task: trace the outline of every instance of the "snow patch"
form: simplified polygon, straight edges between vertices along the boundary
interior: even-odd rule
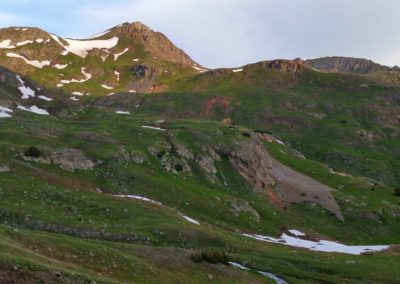
[[[85,79],[78,80],[73,78],[74,79],[68,80],[61,80],[62,85],[63,84],[78,83],[83,83],[91,79],[92,77],[92,75],[91,74],[86,72],[86,68],[84,67],[81,68],[81,72],[85,77]]]
[[[19,75],[16,75],[17,80],[22,84],[22,86],[18,88],[22,95],[21,99],[28,99],[34,97],[35,97],[35,91],[31,89],[32,88],[26,86],[25,83]]]
[[[109,49],[115,47],[119,41],[119,37],[115,37],[105,40],[88,40],[62,39],[68,44],[64,44],[59,37],[55,35],[51,35],[54,40],[65,49],[61,54],[66,55],[69,53],[73,53],[85,59],[88,54],[88,52],[94,49]]]
[[[54,67],[61,70],[66,68],[69,64],[63,64],[65,65],[59,64],[55,64]]]
[[[53,99],[43,95],[39,95],[38,98],[46,101],[53,101]]]
[[[322,240],[318,241],[314,241],[306,240],[295,237],[290,236],[284,233],[283,233],[280,238],[276,238],[255,234],[241,234],[244,236],[258,240],[266,242],[284,245],[288,246],[308,249],[312,251],[325,252],[334,252],[347,254],[358,255],[365,253],[382,251],[387,249],[391,246],[386,245],[366,246],[350,246],[342,244],[337,242]]]
[[[200,72],[201,73],[207,72],[209,70],[207,69],[201,68],[195,65],[191,66],[194,67],[192,68]]]
[[[165,131],[167,130],[162,128],[150,126],[144,125],[140,126],[143,128],[155,130],[161,131]]]
[[[114,61],[115,61],[121,56],[127,52],[128,52],[129,48],[125,48],[121,53],[114,54]]]
[[[12,109],[0,106],[0,118],[8,118],[13,116],[9,113],[13,113],[13,110]]]
[[[6,56],[14,58],[18,58],[22,59],[28,64],[38,68],[42,68],[51,64],[51,61],[45,60],[46,61],[30,60],[28,59],[23,56],[20,55],[15,53],[7,53]]]
[[[69,100],[78,101],[80,100],[74,96],[73,96],[69,98],[71,99]]]
[[[196,225],[200,225],[201,224],[197,221],[185,215],[181,214],[180,214],[185,220],[191,223]]]
[[[22,110],[34,113],[40,115],[49,115],[49,113],[47,111],[36,106],[31,106],[27,108],[28,107],[21,106],[16,107],[21,110]]]
[[[105,84],[102,84],[101,87],[105,89],[112,90],[115,88],[110,86],[109,86]]]
[[[280,278],[274,274],[269,272],[260,271],[256,271],[260,274],[275,281],[275,283],[280,284],[287,284],[289,283]],[[245,270],[248,271],[251,269],[247,267],[246,267],[239,263],[233,262],[229,262],[230,265],[239,269]]]
[[[241,68],[239,69],[233,69],[232,72],[237,73],[241,72],[245,69]]]
[[[116,71],[114,71],[115,77],[116,75],[116,80],[119,81],[120,79],[120,72]]]
[[[116,114],[130,115],[131,113],[128,111],[116,111]]]
[[[146,197],[138,195],[114,195],[115,197],[124,198],[133,199],[147,202],[158,205],[162,206],[162,203],[157,201],[152,200]]]
[[[288,230],[289,233],[293,235],[298,237],[305,236],[307,235],[302,232],[294,229],[290,229],[292,230]]]
[[[9,39],[5,40],[4,40],[0,42],[0,49],[12,49],[16,47],[13,45],[11,45],[11,40]]]

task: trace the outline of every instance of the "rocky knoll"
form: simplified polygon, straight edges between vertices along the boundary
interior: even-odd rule
[[[390,71],[391,68],[376,63],[370,60],[360,58],[342,57],[323,57],[314,59],[306,60],[305,63],[314,68],[318,70],[332,72],[343,72],[350,73],[367,74],[382,71]]]

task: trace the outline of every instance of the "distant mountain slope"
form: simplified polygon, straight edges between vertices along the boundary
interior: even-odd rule
[[[0,30],[0,64],[15,72],[30,76],[49,88],[59,87],[73,93],[104,95],[120,91],[147,92],[167,87],[165,85],[157,87],[159,79],[163,77],[167,79],[179,77],[181,73],[192,74],[204,69],[180,49],[175,46],[162,34],[154,31],[139,22],[131,23],[127,23],[120,25],[89,39],[76,40],[59,37],[36,28],[13,27]]]

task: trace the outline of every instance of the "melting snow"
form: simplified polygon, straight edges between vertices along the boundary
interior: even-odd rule
[[[33,43],[33,41],[31,40],[25,40],[27,41],[19,42],[16,44],[17,47],[22,46],[24,45]]]
[[[61,70],[61,69],[65,69],[69,64],[63,64],[65,65],[59,64],[55,64],[54,67]]]
[[[137,195],[114,195],[115,197],[126,198],[132,199],[139,200],[151,203],[162,206],[162,203],[157,201],[152,200],[146,197],[141,196]]]
[[[109,90],[111,90],[115,88],[110,86],[109,86],[105,84],[100,85],[103,86],[101,87]]]
[[[143,128],[156,130],[161,131],[166,131],[166,129],[164,129],[157,127],[143,125],[141,127]]]
[[[116,114],[130,115],[130,112],[128,111],[116,111]]]
[[[73,96],[69,98],[71,99],[69,100],[78,101],[80,100],[74,96]]]
[[[209,70],[201,68],[195,65],[191,66],[196,70],[200,72],[201,73],[206,72]]]
[[[306,240],[295,237],[293,237],[283,233],[280,238],[276,238],[254,234],[241,234],[244,236],[266,242],[278,244],[295,247],[308,249],[312,251],[325,252],[335,252],[347,254],[359,255],[365,253],[382,251],[387,249],[391,246],[386,245],[366,246],[350,246],[341,244],[336,242],[323,240],[318,241],[314,241]],[[302,232],[296,231],[294,231],[300,233]]]
[[[32,97],[35,97],[35,91],[30,88],[25,86],[25,82],[23,81],[19,75],[16,75],[17,80],[22,84],[22,86],[18,88],[22,94],[21,100],[22,99],[28,99]]]
[[[102,62],[105,62],[107,58],[108,58],[110,54],[109,53],[105,55],[103,55],[101,56]]]
[[[260,271],[256,271],[260,274],[275,281],[278,284],[287,284],[289,283],[280,278],[274,274],[269,272]],[[246,267],[239,263],[233,262],[229,262],[230,265],[237,268],[248,271],[251,270],[247,267]]]
[[[137,62],[141,59],[137,58],[132,60],[135,62]]]
[[[9,39],[5,40],[4,39],[1,43],[0,41],[0,49],[11,49],[16,47],[13,45],[11,45],[11,40]]]
[[[14,112],[13,111],[12,109],[0,106],[0,118],[6,118],[13,117],[9,114]]]
[[[180,214],[185,220],[191,223],[196,225],[200,225],[201,224],[197,221],[189,217],[182,214]]]
[[[68,54],[68,52],[73,53],[83,58],[87,56],[88,52],[94,49],[108,49],[112,48],[116,46],[119,40],[118,37],[113,37],[113,38],[105,40],[80,40],[68,39],[64,39],[68,44],[69,45],[64,45],[58,41],[66,50]]]
[[[43,95],[41,95],[37,97],[39,98],[46,101],[53,101],[53,99]]]
[[[129,93],[136,93],[136,90],[129,90]]]
[[[127,52],[128,52],[129,48],[125,48],[124,51],[123,51],[120,53],[114,54],[114,61],[115,61],[121,56]]]
[[[292,230],[288,230],[289,233],[295,236],[302,237],[300,236],[305,236],[307,235],[302,232],[294,229],[290,229]]]
[[[232,72],[236,73],[241,72],[245,69],[241,68],[239,69],[233,69]]]
[[[116,80],[119,81],[120,79],[120,72],[116,71],[114,71],[115,77],[116,75]]]
[[[49,114],[46,110],[39,108],[36,106],[32,106],[28,108],[27,108],[23,106],[18,106],[17,108],[22,110],[30,112],[41,115],[49,115]]]
[[[22,59],[28,64],[38,68],[42,68],[51,64],[51,61],[46,60],[44,61],[33,60],[29,60],[23,56],[20,55],[15,53],[7,53],[6,55],[9,57],[18,58]]]
[[[287,284],[289,283],[284,280],[280,278],[274,274],[269,272],[259,271],[257,272],[264,276],[273,280],[278,284]]]
[[[250,269],[244,266],[239,263],[233,262],[229,262],[230,265],[237,268],[244,270],[250,270]]]
[[[90,73],[86,73],[85,69],[87,68],[83,67],[81,69],[82,74],[85,76],[85,79],[77,80],[78,79],[65,80],[61,80],[62,85],[63,84],[78,83],[83,83],[91,79],[92,77],[92,75]]]

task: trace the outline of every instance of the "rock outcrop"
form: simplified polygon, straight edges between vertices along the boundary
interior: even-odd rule
[[[324,57],[320,58],[312,59],[304,61],[306,64],[318,70],[332,72],[366,74],[382,71],[390,71],[391,69],[390,67],[384,66],[376,63],[370,60],[360,58],[342,57]]]
[[[84,156],[84,155],[80,150],[74,149],[62,149],[55,152],[51,155],[51,159],[52,163],[59,165],[63,169],[68,171],[81,170],[92,170],[95,165],[95,163]]]
[[[332,194],[333,189],[310,178],[286,166],[272,158],[264,148],[261,141],[253,135],[251,139],[239,142],[235,145],[229,147],[220,145],[216,148],[220,155],[227,158],[230,162],[239,172],[252,186],[256,192],[263,193],[267,195],[273,203],[279,207],[285,208],[287,204],[295,203],[310,202],[318,204],[336,216],[340,220],[344,220],[339,206],[336,202]]]

